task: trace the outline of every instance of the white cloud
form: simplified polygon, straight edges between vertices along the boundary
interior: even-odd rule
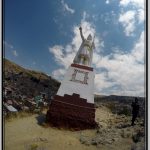
[[[144,32],[142,32],[140,37],[138,41],[135,44],[133,48],[130,53],[127,53],[125,54],[121,52],[120,54],[118,50],[118,52],[113,54],[102,57],[101,58],[96,64],[96,68],[104,68],[107,70],[107,74],[102,72],[99,72],[96,76],[97,79],[99,78],[99,80],[96,80],[95,80],[97,88],[98,88],[100,93],[104,91],[107,91],[107,94],[118,94],[123,95],[140,96],[144,96]],[[120,88],[116,90],[113,90],[112,86],[117,86]],[[101,77],[103,81],[100,81],[100,79]]]
[[[36,62],[34,60],[32,64],[35,65],[36,65]]]
[[[144,10],[142,9],[138,9],[137,12],[138,12],[137,15],[139,23],[142,23],[143,22],[145,18],[144,14]]]
[[[144,51],[145,53],[144,48],[144,32],[142,32],[139,40],[135,45],[133,50],[131,54],[133,55],[131,56],[134,56],[136,61],[143,63],[144,63]]]
[[[62,4],[64,10],[70,12],[72,15],[75,11],[75,10],[69,7],[67,3],[64,2],[64,0],[61,0],[61,4]]]
[[[85,20],[89,18],[89,16],[86,11],[83,11],[83,19],[81,20]]]
[[[121,23],[124,28],[124,31],[127,37],[128,36],[133,35],[133,33],[135,29],[135,11],[130,11],[132,10],[128,11],[124,13],[120,14],[119,18],[119,22]]]
[[[124,27],[124,31],[127,37],[128,36],[132,36],[135,30],[136,28],[137,30],[137,25],[144,22],[145,17],[144,14],[144,8],[145,0],[121,0],[119,4],[121,7],[121,9],[125,12],[121,12],[121,14],[119,16],[119,21],[122,25]],[[127,10],[128,8],[128,12]]]
[[[72,62],[75,55],[75,52],[72,51],[71,53],[72,48],[71,50],[72,46],[71,45],[67,45],[65,48],[59,45],[56,45],[52,47],[49,47],[49,52],[53,53],[55,58],[55,61],[60,65],[64,67],[65,69],[68,68],[68,67]],[[65,54],[66,52],[66,56]]]
[[[115,11],[111,11],[109,12],[103,13],[98,16],[97,14],[96,17],[97,15],[96,19],[100,19],[99,18],[104,21],[105,24],[111,24],[109,23],[113,24],[111,23],[116,24],[117,24],[118,19],[117,21],[118,18],[117,13],[113,12]]]
[[[15,57],[19,56],[18,55],[17,51],[15,50],[12,51],[12,52]]]
[[[95,8],[97,6],[94,4],[92,4],[92,7]]]
[[[106,4],[109,4],[111,2],[108,0],[106,0]]]
[[[95,88],[96,92],[100,92],[102,90],[100,89],[105,89],[111,87],[112,86],[112,82],[109,82],[107,76],[108,75],[104,72],[100,73],[97,73],[95,76]]]
[[[98,18],[98,14],[94,14],[93,13],[92,18],[94,21],[98,21],[99,17]]]
[[[144,8],[144,0],[121,0],[120,3],[121,6],[128,7],[126,6],[131,5],[135,7]]]
[[[64,75],[66,71],[65,69],[58,69],[54,71],[53,71],[52,75],[57,79],[58,79],[62,80]]]
[[[10,44],[5,41],[3,41],[3,44],[7,47],[11,48],[12,50],[14,48],[13,45]]]
[[[3,41],[4,46],[10,49],[12,51],[10,51],[16,58],[18,55],[18,54],[16,50],[12,50],[14,49],[14,46],[13,45],[8,43],[9,42]],[[5,49],[6,51],[6,48]]]

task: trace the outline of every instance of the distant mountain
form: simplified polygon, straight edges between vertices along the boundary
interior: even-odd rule
[[[94,101],[95,101],[95,105],[98,107],[102,105],[103,105],[109,108],[113,113],[122,114],[131,115],[132,109],[131,105],[132,103],[135,99],[135,97],[131,96],[120,96],[114,95],[106,96],[96,95]],[[145,98],[143,97],[136,97],[138,98],[138,102],[140,107],[139,114],[139,116],[143,118],[145,117],[146,103]]]
[[[135,98],[135,96],[126,96],[112,95],[107,96],[103,95],[95,95],[95,102],[105,102],[114,101],[122,103],[130,104]],[[140,102],[145,101],[145,98],[143,97],[137,97],[139,101],[142,101]]]
[[[106,97],[106,95],[102,95],[94,94],[94,97],[97,98],[101,98]]]
[[[3,68],[4,66],[3,73],[3,88],[6,89],[11,89],[13,93],[14,98],[18,98],[20,96],[33,97],[40,94],[41,93],[45,93],[49,98],[54,95],[55,95],[61,83],[50,76],[47,75],[42,72],[35,71],[27,69],[24,68],[4,58],[3,61]]]

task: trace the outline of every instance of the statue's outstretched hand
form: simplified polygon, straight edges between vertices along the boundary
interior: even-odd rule
[[[80,33],[82,40],[84,40],[84,37],[82,31],[82,27],[81,26],[79,27]]]

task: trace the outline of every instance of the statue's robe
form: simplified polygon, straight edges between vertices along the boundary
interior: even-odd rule
[[[76,63],[78,63],[79,64],[81,60],[81,56],[85,57],[84,56],[84,55],[88,55],[89,59],[88,60],[87,59],[88,63],[87,62],[88,66],[91,66],[93,55],[93,50],[95,47],[94,42],[90,41],[86,40],[88,39],[83,39],[80,47],[75,57],[73,62]]]

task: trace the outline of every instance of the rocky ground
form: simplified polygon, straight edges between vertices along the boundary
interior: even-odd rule
[[[92,130],[72,131],[66,130],[49,127],[44,123],[45,119],[45,113],[39,114],[18,118],[14,118],[5,120],[5,137],[4,135],[5,141],[5,150],[63,150],[99,150],[97,149],[106,150],[144,150],[144,136],[145,138],[144,130],[144,126],[143,122],[140,118],[134,127],[130,126],[131,122],[131,118],[124,115],[116,115],[111,113],[110,109],[109,109],[104,106],[102,106],[96,109],[96,120],[99,124],[99,128]]]
[[[83,134],[81,135],[80,140],[81,143],[87,145],[94,145],[97,147],[105,149],[109,149],[110,148],[116,150],[120,148],[117,148],[117,144],[121,146],[121,149],[138,150],[144,150],[144,135],[145,137],[144,130],[144,125],[143,120],[138,118],[138,119],[135,126],[131,126],[131,117],[128,117],[124,115],[118,115],[112,114],[110,110],[108,108],[101,106],[103,107],[97,108],[96,117],[96,119],[99,124],[99,128],[98,128],[93,136],[87,136]]]

